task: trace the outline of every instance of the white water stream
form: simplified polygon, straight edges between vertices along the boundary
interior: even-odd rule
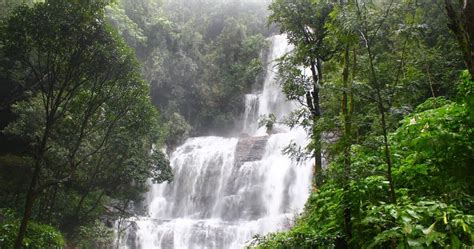
[[[243,132],[249,135],[238,138],[208,137],[190,138],[172,154],[170,159],[175,178],[173,182],[153,185],[146,199],[149,216],[137,218],[134,234],[124,239],[121,248],[171,248],[182,249],[195,248],[241,248],[256,234],[261,234],[288,229],[297,213],[301,212],[310,192],[311,172],[311,162],[297,165],[280,151],[292,141],[303,146],[307,140],[305,131],[298,129],[293,129],[277,124],[275,129],[278,133],[268,136],[264,128],[257,129],[258,119],[260,115],[273,113],[279,119],[289,114],[294,107],[293,103],[286,101],[277,82],[275,73],[276,69],[274,60],[290,50],[284,35],[271,37],[271,46],[266,78],[262,92],[246,95],[245,104],[246,108],[243,116],[244,128]]]

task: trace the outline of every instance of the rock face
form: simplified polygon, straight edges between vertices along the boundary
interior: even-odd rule
[[[138,249],[139,247],[136,242],[137,240],[137,233],[138,227],[136,222],[134,221],[126,221],[120,226],[124,226],[120,229],[122,229],[126,228],[126,233],[125,233],[123,238],[121,238],[122,244],[124,244],[130,249]]]
[[[265,149],[269,136],[261,136],[255,137],[245,136],[241,136],[237,144],[235,156],[235,163],[239,166],[246,162],[255,161],[261,160],[263,156]]]

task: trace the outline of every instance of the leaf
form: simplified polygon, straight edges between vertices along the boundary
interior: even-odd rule
[[[393,218],[397,219],[398,218],[398,214],[397,210],[393,209],[390,210],[390,214]]]
[[[436,220],[431,226],[426,229],[424,229],[422,230],[425,235],[426,235],[430,234],[433,230],[435,226],[436,222]]]
[[[407,241],[409,246],[412,247],[420,247],[421,245],[421,243],[419,241],[412,239],[409,238]]]
[[[461,247],[461,243],[459,239],[456,235],[452,234],[451,237],[451,247],[454,248],[459,248]]]
[[[405,215],[402,215],[401,218],[403,221],[403,222],[408,223],[412,221],[413,220],[409,217]]]
[[[412,216],[413,218],[418,219],[419,219],[419,215],[414,211],[409,209],[410,210],[406,210],[406,212]]]
[[[462,223],[462,227],[464,232],[467,232],[467,226],[463,221]]]
[[[406,248],[405,243],[399,243],[396,248],[399,249],[405,249]]]
[[[413,230],[411,224],[406,224],[403,229],[403,230],[406,235],[411,234]]]

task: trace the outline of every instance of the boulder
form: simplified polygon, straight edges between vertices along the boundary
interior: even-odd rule
[[[265,149],[269,136],[260,136],[256,137],[244,136],[240,136],[236,149],[235,156],[235,163],[239,166],[246,162],[255,161],[261,160],[265,151]]]

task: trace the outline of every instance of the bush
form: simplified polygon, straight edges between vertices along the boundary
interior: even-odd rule
[[[95,249],[106,248],[114,244],[114,233],[113,229],[106,226],[100,221],[96,220],[91,224],[84,226],[80,227],[80,241],[78,241],[78,247],[86,249],[91,248]]]
[[[304,213],[290,231],[255,238],[252,245],[258,248],[348,248],[347,242],[353,248],[474,248],[474,216],[472,212],[474,205],[474,190],[472,186],[474,158],[474,129],[472,124],[474,83],[464,76],[456,103],[442,98],[430,98],[416,108],[415,112],[407,116],[402,120],[398,129],[390,134],[390,144],[393,155],[393,177],[396,189],[397,203],[392,203],[388,197],[388,182],[384,172],[386,167],[377,142],[377,136],[369,137],[363,145],[353,145],[351,149],[351,168],[350,183],[346,190],[342,176],[344,172],[344,166],[340,156],[333,160],[326,171],[328,176],[324,184],[309,199]],[[352,236],[348,239],[344,232],[344,210],[346,206],[350,208]]]
[[[28,249],[45,249],[43,248],[57,249],[64,248],[65,244],[63,236],[54,228],[48,225],[36,223],[37,222],[30,222],[23,242],[23,248]],[[15,213],[11,210],[7,209],[0,209],[0,248],[13,248],[18,231],[19,230],[20,220],[15,217]]]

